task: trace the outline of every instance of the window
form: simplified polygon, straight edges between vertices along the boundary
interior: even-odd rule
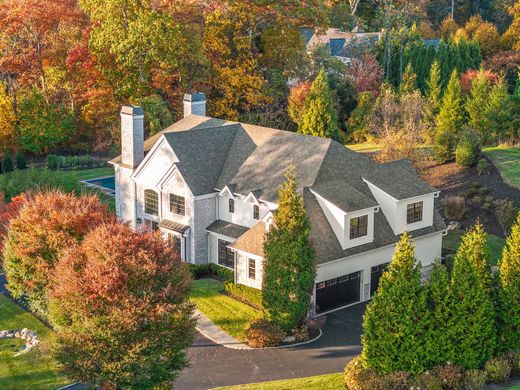
[[[224,240],[219,239],[218,242],[218,264],[229,268],[234,268],[234,255],[232,251],[227,246],[231,244],[230,243]]]
[[[259,219],[259,207],[258,205],[254,205],[253,208],[253,218],[257,220]]]
[[[158,193],[153,190],[148,189],[150,190],[145,190],[144,195],[145,213],[152,215],[158,215]]]
[[[231,199],[230,197],[229,202],[229,211],[230,213],[234,213],[234,199]]]
[[[350,219],[350,239],[353,239],[368,235],[367,234],[368,218],[368,217],[369,216],[366,215],[362,216]]]
[[[185,215],[185,198],[181,196],[173,194],[170,194],[170,211],[175,214],[183,216]]]
[[[420,202],[413,203],[407,205],[407,224],[418,222],[422,220],[423,212],[423,203],[422,201]]]
[[[168,237],[168,239],[170,243],[174,245],[175,249],[181,254],[181,236],[176,235],[174,234],[170,234],[169,232]]]
[[[251,279],[256,279],[256,260],[254,259],[248,259],[248,277]]]

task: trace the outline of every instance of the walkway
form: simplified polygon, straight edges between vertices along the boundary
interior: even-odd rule
[[[175,383],[175,389],[186,390],[208,389],[213,387],[301,377],[339,372],[343,371],[345,365],[348,360],[360,353],[361,349],[360,339],[362,316],[366,304],[359,304],[329,315],[321,338],[315,342],[307,345],[284,349],[248,350],[235,350],[223,347],[214,343],[199,334],[188,353],[191,366],[183,371],[181,375]]]
[[[216,325],[206,316],[203,313],[196,309],[194,314],[197,318],[197,323],[196,328],[199,333],[206,338],[217,344],[221,345],[227,348],[237,349],[240,350],[251,349],[250,347],[226,333],[221,328]]]

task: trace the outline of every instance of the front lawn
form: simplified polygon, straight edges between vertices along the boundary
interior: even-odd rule
[[[288,390],[321,389],[345,389],[344,373],[335,373],[333,374],[328,374],[324,375],[286,380],[282,380],[236,386],[224,387],[219,389],[236,390]]]
[[[59,372],[56,362],[50,356],[50,345],[53,339],[52,331],[47,328],[37,319],[29,313],[22,310],[4,295],[0,294],[0,330],[9,330],[26,328],[36,333],[41,342],[38,347],[24,354],[14,356],[20,349],[24,342],[18,339],[10,339],[0,340],[0,389],[55,389],[72,382]]]
[[[499,171],[504,181],[513,187],[520,188],[520,148],[495,147],[491,148],[485,148],[483,151],[484,155],[490,159]]]
[[[488,233],[488,246],[490,253],[491,261],[491,265],[497,265],[498,260],[502,257],[502,251],[505,244],[505,239]],[[443,248],[448,250],[452,252],[456,252],[460,244],[462,235],[464,234],[464,231],[459,229],[455,230],[450,230],[447,235],[443,237]]]
[[[200,279],[194,281],[190,297],[198,309],[214,322],[218,326],[230,335],[242,341],[246,341],[246,330],[250,322],[254,319],[263,317],[260,311],[221,293],[225,289],[222,282],[212,279]]]

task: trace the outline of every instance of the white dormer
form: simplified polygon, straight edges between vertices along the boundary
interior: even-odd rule
[[[226,186],[221,190],[220,190],[217,198],[218,206],[218,219],[247,227],[251,227],[259,221],[264,219],[271,210],[276,208],[276,206],[262,201],[259,199],[258,192],[251,192],[246,195],[235,194],[232,190],[233,186]]]

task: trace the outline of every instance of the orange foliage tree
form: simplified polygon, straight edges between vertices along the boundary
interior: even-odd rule
[[[369,53],[365,53],[361,59],[354,59],[348,68],[347,76],[352,82],[358,93],[365,92],[371,92],[376,98],[379,94],[383,78],[383,72],[381,67],[375,56]]]
[[[288,111],[289,115],[294,122],[298,125],[302,122],[303,118],[304,103],[309,93],[313,82],[305,81],[291,87],[290,92],[288,99]]]
[[[2,251],[4,238],[7,233],[10,221],[18,215],[22,207],[26,200],[26,195],[23,193],[17,196],[12,198],[10,203],[5,203],[5,198],[3,193],[0,193],[0,252]]]
[[[471,89],[473,81],[478,74],[480,74],[478,70],[471,69],[462,74],[460,79],[462,91],[465,96]],[[498,80],[499,76],[495,73],[489,70],[483,69],[482,71],[491,86],[496,84]]]
[[[11,219],[3,250],[4,260],[3,264],[8,282],[7,288],[15,298],[27,298],[30,308],[45,317],[47,311],[45,288],[56,263],[63,251],[82,239],[89,231],[103,222],[113,218],[97,196],[77,196],[73,194],[66,194],[56,190],[46,193],[37,193],[24,203],[16,217]]]
[[[195,321],[192,317],[193,308],[187,297],[191,280],[189,270],[173,246],[164,241],[158,233],[136,232],[120,222],[100,226],[88,234],[83,241],[65,254],[56,266],[49,292],[49,318],[59,333],[55,355],[69,377],[79,381],[100,384],[109,388],[152,388],[172,381],[187,364],[186,349],[190,346],[194,331]]]

